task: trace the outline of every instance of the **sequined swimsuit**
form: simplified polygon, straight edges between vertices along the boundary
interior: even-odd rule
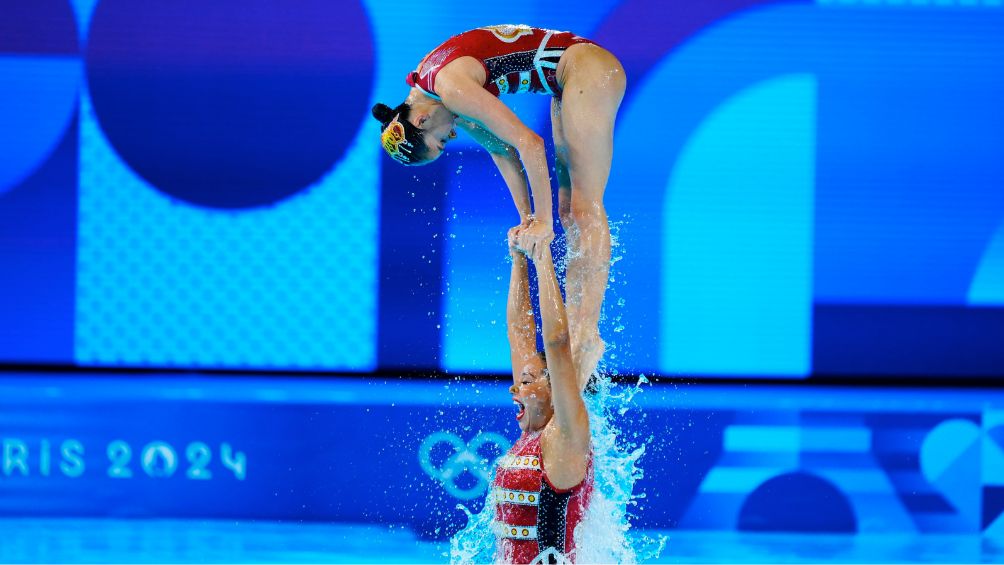
[[[501,25],[471,30],[452,37],[428,54],[417,70],[409,73],[406,80],[408,84],[419,88],[432,97],[439,99],[434,87],[437,73],[450,62],[460,57],[470,56],[478,60],[484,66],[487,77],[483,87],[495,96],[526,92],[550,95],[560,98],[561,90],[557,78],[557,67],[561,56],[568,47],[581,43],[594,43],[589,40],[570,33],[520,25]]]
[[[544,469],[539,432],[524,434],[501,460],[497,470],[492,492],[496,504],[494,525],[497,542],[496,562],[513,563],[538,563],[575,562],[575,528],[583,518],[591,496],[593,485],[592,461],[590,457],[585,479],[578,485],[569,489],[558,489],[551,484]]]

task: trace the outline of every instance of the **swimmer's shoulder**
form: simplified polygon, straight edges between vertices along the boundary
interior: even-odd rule
[[[464,55],[451,61],[441,68],[437,74],[435,83],[436,89],[436,94],[442,95],[440,90],[462,88],[466,86],[478,86],[483,88],[487,80],[488,75],[484,64],[476,57]]]

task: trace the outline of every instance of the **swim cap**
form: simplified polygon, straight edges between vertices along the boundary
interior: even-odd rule
[[[380,121],[382,126],[381,137],[381,144],[386,153],[395,160],[406,165],[413,165],[424,161],[428,149],[421,130],[410,123],[407,118],[410,112],[410,106],[405,102],[393,109],[379,102],[372,109],[373,117]]]

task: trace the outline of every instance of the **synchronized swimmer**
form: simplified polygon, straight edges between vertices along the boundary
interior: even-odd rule
[[[508,235],[513,260],[507,314],[514,383],[510,390],[520,409],[518,420],[522,435],[500,464],[495,478],[497,559],[508,564],[574,561],[575,527],[585,512],[593,485],[589,425],[582,392],[605,350],[597,328],[608,277],[611,247],[609,226],[603,200],[612,160],[614,122],[627,85],[623,67],[609,51],[575,34],[514,24],[474,29],[452,37],[429,53],[406,79],[411,88],[406,100],[394,108],[376,103],[371,112],[380,121],[382,147],[395,160],[405,165],[421,165],[437,159],[460,127],[488,151],[506,183],[520,217]],[[558,191],[558,214],[568,241],[565,305],[556,279],[550,246],[554,238],[551,187],[543,140],[497,98],[502,93],[536,93],[550,95]],[[528,258],[534,261],[538,273],[544,354],[538,354],[527,280]]]

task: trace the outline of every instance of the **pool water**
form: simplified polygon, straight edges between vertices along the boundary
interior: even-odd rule
[[[446,563],[448,543],[420,540],[407,528],[357,524],[206,520],[165,520],[0,518],[0,563]],[[669,537],[666,549],[653,563],[961,563],[1004,562],[1004,540],[971,535],[826,535],[677,531],[645,532]]]

